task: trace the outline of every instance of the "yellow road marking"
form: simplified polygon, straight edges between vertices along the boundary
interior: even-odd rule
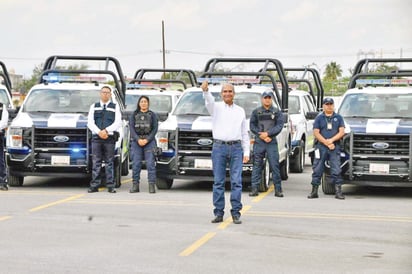
[[[195,242],[179,254],[179,256],[188,256],[191,254],[208,241],[213,238],[216,234],[216,232],[209,232]]]
[[[30,209],[29,212],[33,212],[41,210],[52,206],[68,202],[69,201],[77,199],[84,196],[86,194],[79,194],[63,199],[50,203],[46,204]]]
[[[186,202],[180,201],[167,201],[145,200],[135,200],[127,199],[123,200],[117,199],[116,200],[110,199],[90,199],[86,198],[84,199],[78,199],[74,201],[73,202],[73,203],[84,204],[104,204],[125,205],[148,205],[169,206],[181,206],[188,207],[186,206],[195,207],[203,207],[202,205],[198,204],[184,203]]]
[[[267,191],[263,193],[261,193],[256,197],[253,199],[252,198],[252,202],[256,203],[259,202],[265,197],[269,194],[273,192],[274,188],[272,184]]]
[[[0,218],[0,222],[1,221],[7,220],[13,217],[11,216],[1,216]]]
[[[246,214],[249,216],[275,217],[286,218],[301,218],[324,219],[330,219],[349,220],[372,221],[397,222],[408,222],[406,223],[412,222],[412,217],[404,216],[380,216],[358,215],[354,215],[332,214],[312,213],[298,212],[272,212],[254,211],[250,211]]]
[[[232,217],[229,217],[220,224],[219,223],[218,229],[225,229],[228,225],[232,223]],[[247,212],[251,207],[250,205],[246,205],[246,207],[245,205],[241,211],[241,214],[245,214],[246,210]]]
[[[181,256],[188,256],[190,255],[211,239],[216,235],[216,232],[208,232],[203,236],[183,251],[178,255]],[[225,221],[220,224],[219,224],[217,228],[221,230],[225,229],[228,225],[232,223],[232,218],[230,217],[223,220]],[[251,207],[250,205],[245,205],[241,211],[241,214],[245,214]]]

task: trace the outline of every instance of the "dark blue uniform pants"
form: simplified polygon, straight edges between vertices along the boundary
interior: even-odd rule
[[[0,133],[0,185],[6,184],[6,168],[4,154],[4,134],[2,133]]]
[[[318,144],[315,149],[319,149],[320,158],[314,158],[313,166],[312,167],[313,171],[312,176],[312,185],[321,185],[321,178],[324,171],[325,161],[329,160],[329,162],[331,169],[331,179],[332,183],[337,184],[342,184],[343,181],[341,176],[340,159],[340,150],[339,146],[335,146],[335,150],[329,150],[326,146]]]
[[[273,139],[271,143],[267,143],[259,141],[256,141],[253,147],[253,166],[252,175],[251,179],[252,179],[251,185],[258,188],[262,178],[262,170],[264,167],[264,163],[263,161],[266,155],[269,162],[270,168],[272,172],[272,177],[274,186],[277,190],[281,190],[281,183],[279,161],[278,143]]]
[[[142,165],[142,160],[145,158],[148,175],[148,179],[149,183],[156,183],[156,164],[155,159],[154,150],[156,146],[156,142],[157,141],[153,140],[147,144],[143,147],[139,146],[135,140],[131,144],[132,173],[133,172],[132,179],[133,177],[133,183],[140,183],[140,176]]]
[[[96,140],[92,139],[92,156],[93,162],[92,179],[90,183],[90,187],[99,187],[101,183],[101,176],[102,162],[104,161],[105,165],[106,185],[108,188],[115,187],[114,180],[113,181],[114,175],[114,162],[115,144],[114,140]]]

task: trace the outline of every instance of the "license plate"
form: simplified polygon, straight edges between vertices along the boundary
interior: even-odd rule
[[[60,156],[52,155],[51,158],[51,164],[54,165],[61,165],[65,166],[70,165],[70,156]]]
[[[371,163],[370,162],[369,169],[370,173],[377,174],[389,174],[390,172],[390,166],[389,164]]]
[[[195,159],[194,166],[196,168],[203,168],[212,169],[212,160],[210,159]]]

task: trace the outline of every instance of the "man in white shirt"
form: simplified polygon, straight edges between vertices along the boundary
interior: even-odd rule
[[[102,86],[100,93],[100,101],[90,106],[88,117],[88,127],[92,133],[92,155],[93,162],[92,179],[88,191],[89,193],[98,192],[98,188],[101,182],[101,174],[100,176],[103,159],[105,163],[106,183],[109,193],[116,193],[114,178],[114,161],[115,143],[117,140],[116,136],[118,130],[121,126],[121,114],[119,106],[110,101],[111,95],[111,88],[108,86]]]
[[[227,83],[222,85],[221,94],[223,102],[215,102],[213,95],[208,90],[208,81],[202,83],[201,87],[204,92],[205,105],[212,118],[212,133],[214,141],[212,151],[213,173],[214,173],[213,196],[214,212],[215,218],[210,222],[218,223],[223,221],[225,202],[225,193],[226,167],[229,166],[231,189],[231,194],[230,199],[232,208],[231,212],[233,223],[237,224],[241,224],[240,215],[240,211],[242,208],[241,198],[242,190],[242,171],[243,163],[249,162],[250,146],[250,142],[247,127],[246,117],[244,109],[233,103],[235,93],[234,86]]]

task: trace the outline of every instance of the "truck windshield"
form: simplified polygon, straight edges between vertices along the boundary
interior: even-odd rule
[[[0,89],[0,102],[7,106],[8,106],[12,103],[9,100],[8,96],[7,95],[7,91],[4,89]]]
[[[373,118],[412,118],[412,93],[410,94],[350,94],[343,99],[338,111],[343,117],[352,118],[358,117]]]
[[[182,97],[177,104],[173,114],[176,115],[194,115],[209,116],[209,113],[205,106],[205,104],[202,91],[195,91],[193,92],[188,92],[182,95]],[[220,93],[216,92],[212,92],[212,94],[215,98],[216,101],[221,101]]]
[[[70,113],[86,113],[89,111],[90,105],[100,100],[99,90],[64,90],[41,89],[37,90],[33,90],[28,96],[24,104],[24,112],[47,112]]]
[[[172,96],[170,95],[143,95],[148,97],[150,101],[150,107],[149,105],[150,110],[154,111],[155,112],[165,112],[169,113],[172,109],[173,104],[172,101]],[[126,110],[129,111],[135,111],[137,107],[137,103],[141,95],[139,94],[126,94],[126,103],[127,107]]]

